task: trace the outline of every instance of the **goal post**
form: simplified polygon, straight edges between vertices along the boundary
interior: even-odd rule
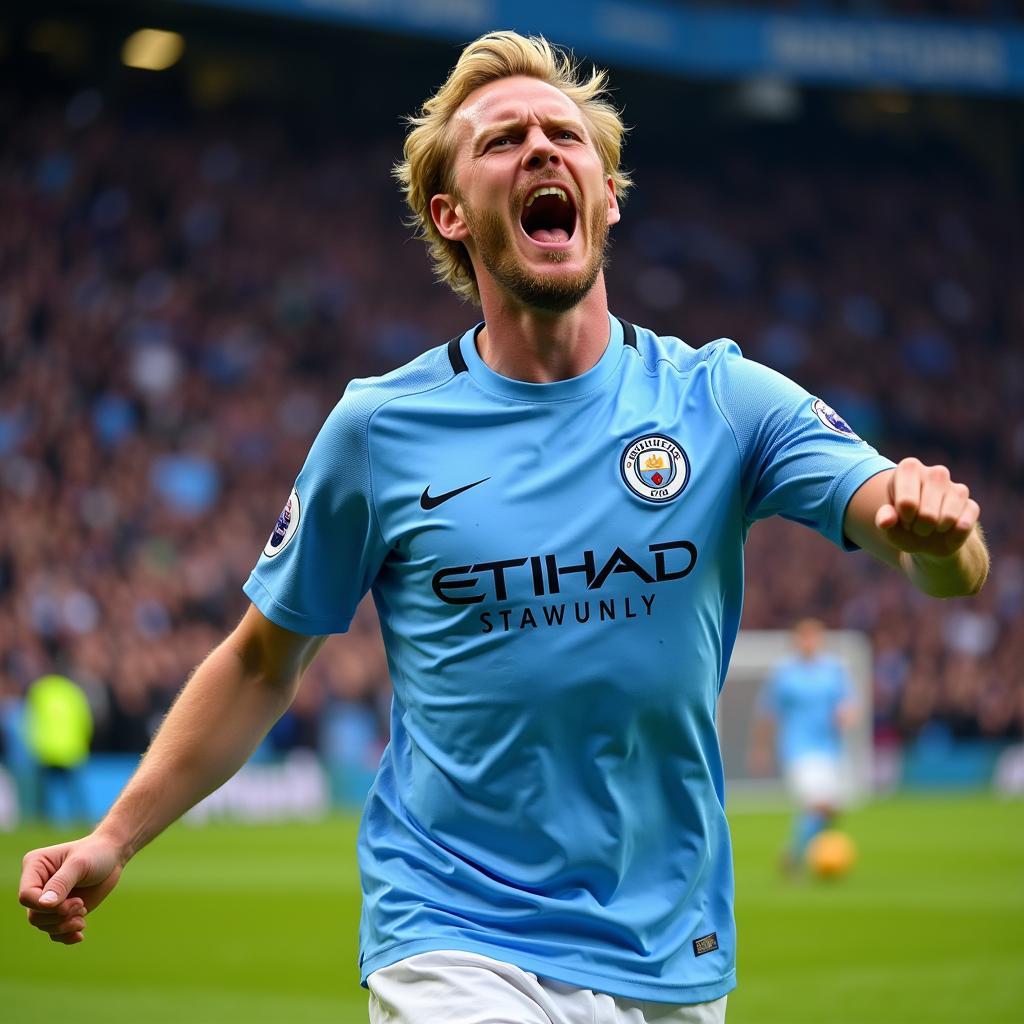
[[[725,768],[727,799],[745,809],[777,809],[788,801],[776,763],[769,776],[757,778],[750,775],[748,761],[758,693],[776,666],[794,653],[792,632],[787,630],[740,630],[718,706],[718,730]],[[870,797],[872,786],[872,690],[873,656],[870,642],[866,634],[851,630],[831,630],[824,635],[823,652],[837,657],[848,671],[855,690],[859,713],[856,724],[846,735],[844,754],[844,775],[848,781],[850,799],[857,804]]]

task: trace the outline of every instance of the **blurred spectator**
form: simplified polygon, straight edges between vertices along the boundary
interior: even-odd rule
[[[30,815],[36,800],[35,764],[26,742],[25,715],[25,702],[17,687],[0,674],[0,830],[9,830],[17,826],[20,815]]]
[[[84,788],[79,775],[79,767],[88,759],[93,728],[92,712],[85,694],[72,680],[63,675],[51,674],[38,679],[29,686],[25,711],[25,724],[28,747],[36,762],[38,775],[38,797],[37,808],[41,816],[52,821],[61,820],[59,805],[62,798],[74,821],[84,823],[91,821]]]

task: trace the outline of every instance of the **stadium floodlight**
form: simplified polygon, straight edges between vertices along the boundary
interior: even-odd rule
[[[144,28],[135,32],[126,39],[122,51],[122,62],[129,67],[155,71],[164,70],[174,65],[181,58],[185,45],[183,37],[175,32],[156,29]]]
[[[734,104],[737,111],[750,117],[778,121],[792,120],[799,116],[802,106],[802,99],[799,90],[790,82],[782,78],[761,76],[745,79],[737,84],[734,94]]]

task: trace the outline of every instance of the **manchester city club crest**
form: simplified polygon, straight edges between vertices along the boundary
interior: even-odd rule
[[[264,548],[264,554],[268,557],[273,557],[280,553],[292,539],[298,527],[300,518],[300,503],[297,491],[293,489]]]
[[[815,398],[812,408],[814,413],[822,424],[833,431],[856,440],[861,440],[847,422],[831,407],[819,398]]]
[[[672,500],[681,493],[689,479],[690,469],[687,457],[681,446],[668,436],[660,434],[646,434],[630,442],[622,454],[620,468],[623,480],[632,492],[645,500],[655,503],[662,503]]]

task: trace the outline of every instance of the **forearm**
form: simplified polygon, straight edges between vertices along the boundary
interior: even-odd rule
[[[755,775],[766,775],[771,771],[772,759],[772,749],[775,731],[774,721],[767,717],[759,717],[755,721],[751,736],[750,747],[748,757],[748,769]]]
[[[924,553],[899,552],[899,563],[904,573],[917,588],[929,596],[943,598],[974,595],[979,592],[987,577],[989,569],[989,555],[979,524],[974,529],[961,548],[952,554],[944,556],[932,555]]]
[[[241,767],[292,700],[298,681],[298,672],[283,680],[270,678],[255,665],[249,664],[229,638],[211,653],[197,669],[170,710],[136,772],[96,831],[111,837],[121,848],[123,863],[206,795],[216,789]]]

